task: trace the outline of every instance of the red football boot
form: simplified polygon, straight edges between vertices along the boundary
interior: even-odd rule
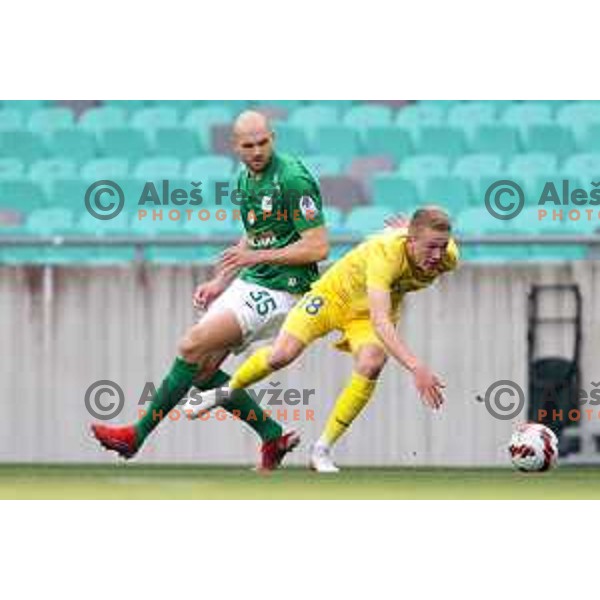
[[[116,426],[97,424],[92,424],[91,429],[94,436],[106,450],[111,450],[116,452],[122,457],[126,459],[132,458],[137,452],[139,448],[135,428],[132,426]]]
[[[294,431],[290,431],[275,439],[264,443],[261,447],[261,460],[257,470],[262,471],[271,471],[278,468],[286,454],[287,454],[297,447],[300,442],[300,437],[298,433]]]

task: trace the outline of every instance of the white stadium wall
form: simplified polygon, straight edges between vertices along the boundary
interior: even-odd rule
[[[146,268],[0,268],[1,338],[5,347],[1,364],[0,462],[113,462],[87,434],[91,418],[84,405],[85,390],[95,381],[109,379],[120,383],[126,394],[125,408],[116,421],[125,422],[136,417],[138,396],[146,381],[158,382],[174,356],[177,340],[192,320],[191,295],[195,285],[206,276],[202,268],[157,266]],[[533,283],[578,283],[583,296],[582,384],[600,380],[600,329],[597,317],[600,313],[600,262],[507,266],[464,265],[457,273],[446,277],[433,288],[407,297],[401,326],[408,343],[447,380],[447,404],[440,414],[431,414],[416,397],[409,376],[393,363],[389,363],[373,400],[335,454],[342,465],[499,465],[507,463],[505,446],[511,431],[511,422],[495,420],[475,398],[497,379],[513,379],[527,389],[527,293]],[[237,422],[225,421],[189,422],[182,416],[178,422],[164,422],[137,458],[140,463],[252,463],[256,457],[256,437]],[[352,367],[348,356],[333,351],[328,340],[318,343],[299,363],[269,381],[317,391],[307,407],[287,408],[288,418],[303,434],[304,445],[288,459],[291,464],[304,464],[309,443],[317,438],[328,412]],[[571,342],[566,335],[548,332],[543,341],[552,351],[569,354]],[[588,431],[599,426],[597,420],[581,424]]]

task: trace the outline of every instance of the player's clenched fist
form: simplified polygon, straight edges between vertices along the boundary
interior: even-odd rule
[[[445,383],[432,372],[424,365],[418,365],[413,374],[415,385],[420,396],[426,405],[435,410],[440,409],[445,400],[441,389],[445,387]]]

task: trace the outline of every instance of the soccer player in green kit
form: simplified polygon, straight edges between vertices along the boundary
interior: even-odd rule
[[[274,152],[274,135],[265,116],[252,110],[238,116],[233,129],[234,148],[245,167],[236,183],[242,197],[240,211],[246,233],[237,245],[224,252],[217,275],[197,288],[194,297],[195,306],[206,310],[200,320],[187,331],[179,342],[177,358],[152,398],[145,415],[132,425],[118,426],[92,424],[92,433],[104,447],[126,458],[133,457],[153,430],[194,386],[203,391],[224,386],[230,376],[219,368],[230,352],[239,353],[252,342],[274,338],[288,312],[318,277],[317,263],[327,257],[329,248],[318,184],[298,159]],[[294,431],[284,432],[280,424],[265,414],[248,393],[242,392],[224,404],[224,408],[252,427],[262,440],[259,469],[270,470],[277,468],[284,456],[299,444],[299,435]]]

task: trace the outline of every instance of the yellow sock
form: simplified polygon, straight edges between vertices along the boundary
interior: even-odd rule
[[[229,383],[230,389],[242,389],[248,387],[264,378],[273,372],[273,369],[269,366],[268,361],[272,348],[269,346],[258,350],[251,356],[236,370]]]
[[[322,435],[320,439],[330,447],[343,435],[371,398],[376,385],[376,380],[370,380],[357,373],[353,373],[349,383],[339,396],[333,409],[329,417]]]

